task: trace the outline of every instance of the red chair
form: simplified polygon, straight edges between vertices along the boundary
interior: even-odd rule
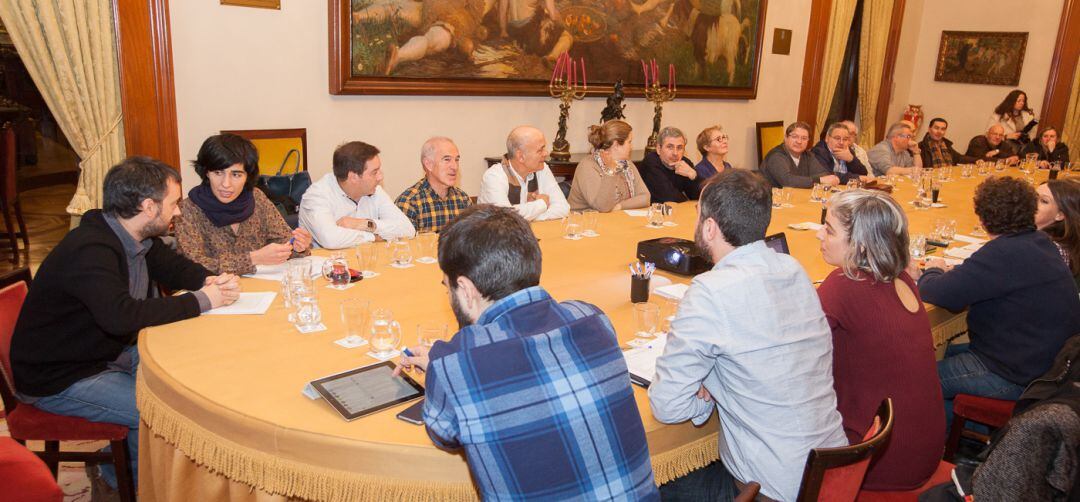
[[[812,449],[809,453],[797,500],[801,502],[823,501],[827,502],[838,501],[850,502],[855,499],[868,469],[871,458],[875,450],[886,442],[891,434],[894,417],[891,399],[886,398],[879,407],[871,427],[861,443],[845,447]]]
[[[2,214],[12,253],[12,263],[18,263],[20,258],[17,238],[22,237],[25,252],[29,249],[29,241],[18,192],[16,186],[16,166],[15,135],[13,127],[9,124],[4,124],[0,129],[0,210]],[[11,219],[12,209],[18,225],[17,230]]]
[[[14,395],[14,382],[10,357],[11,342],[17,317],[27,293],[26,282],[18,282],[0,290],[0,372],[4,378],[0,385],[0,394],[7,417],[10,436],[24,446],[27,441],[44,441],[45,451],[34,451],[48,467],[55,479],[57,475],[59,462],[99,463],[112,461],[116,469],[120,499],[124,502],[135,502],[135,492],[130,465],[127,441],[128,428],[120,425],[92,422],[82,418],[58,415],[46,412],[28,404],[18,402]],[[111,445],[111,452],[88,452],[60,451],[59,442],[76,440],[109,441]]]
[[[953,402],[953,411],[954,415],[947,440],[944,459],[952,461],[959,446],[961,435],[985,442],[989,439],[985,436],[965,429],[967,422],[971,421],[983,424],[995,429],[1004,426],[1011,418],[1016,401],[988,398],[965,394],[957,394]]]
[[[41,460],[23,446],[8,437],[0,437],[0,479],[4,479],[4,499],[9,500],[27,502],[59,502],[63,500],[64,494],[50,474],[47,468]]]
[[[916,502],[920,494],[935,486],[952,481],[952,471],[955,465],[945,461],[941,461],[936,470],[926,482],[921,486],[913,490],[907,491],[860,491],[855,502]]]

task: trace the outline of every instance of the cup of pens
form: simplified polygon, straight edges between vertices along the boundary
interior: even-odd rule
[[[648,262],[643,263],[638,262],[630,265],[631,279],[631,284],[630,299],[632,303],[648,302],[649,297],[649,286],[652,273],[655,271],[655,264]]]

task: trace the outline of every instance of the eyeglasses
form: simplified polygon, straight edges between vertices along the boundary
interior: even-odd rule
[[[910,139],[914,136],[911,134],[899,134],[896,136],[902,138],[906,139]]]
[[[809,136],[800,135],[791,134],[787,135],[787,137],[793,140],[798,141],[802,141],[804,142],[809,140]]]
[[[721,141],[719,142],[727,141],[729,140],[729,136],[725,134],[721,134],[721,135],[715,137],[710,140],[711,141],[715,142],[716,141]]]

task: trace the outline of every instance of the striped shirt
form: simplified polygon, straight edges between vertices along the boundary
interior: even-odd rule
[[[396,199],[395,204],[411,221],[417,232],[428,231],[433,231],[437,232],[459,214],[463,210],[472,204],[467,193],[455,186],[448,187],[447,196],[442,198],[434,190],[425,177],[406,190]]]
[[[611,322],[596,306],[576,301],[557,303],[539,286],[522,290],[494,302],[475,323],[462,329],[448,343],[438,342],[431,349],[427,375],[424,420],[431,439],[442,448],[464,448],[471,473],[483,500],[557,499],[606,500],[659,500],[642,423],[627,371]]]

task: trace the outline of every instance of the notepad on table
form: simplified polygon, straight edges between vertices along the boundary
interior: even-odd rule
[[[655,378],[656,374],[656,364],[657,360],[663,353],[666,342],[666,334],[661,334],[644,346],[630,349],[623,352],[632,383],[642,386],[647,388]]]
[[[658,295],[666,298],[678,301],[681,300],[686,293],[689,287],[687,284],[676,283],[653,288],[653,292]]]
[[[648,217],[648,210],[638,209],[623,210],[628,216],[637,217]]]
[[[236,302],[230,305],[216,308],[203,313],[205,315],[260,315],[265,313],[273,302],[277,294],[274,292],[242,292]]]

